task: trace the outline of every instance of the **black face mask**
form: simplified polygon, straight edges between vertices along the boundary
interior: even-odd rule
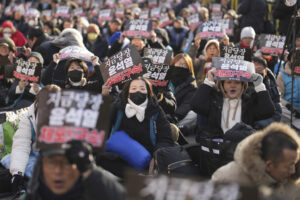
[[[191,74],[191,71],[190,73],[189,69],[184,68],[180,67],[173,67],[171,74],[171,80],[172,84],[176,87],[185,81]]]
[[[144,103],[147,97],[147,94],[142,93],[138,91],[138,92],[133,93],[129,93],[129,97],[131,101],[137,105],[139,105],[143,103],[143,101]]]
[[[183,28],[174,28],[174,30],[177,34],[178,33],[182,32]]]
[[[68,76],[71,81],[75,83],[80,82],[82,78],[82,73],[84,72],[77,70],[73,70],[68,72]]]

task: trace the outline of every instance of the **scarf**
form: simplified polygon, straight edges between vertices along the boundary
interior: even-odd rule
[[[136,117],[139,122],[142,122],[144,120],[145,116],[145,111],[148,103],[148,99],[144,100],[146,101],[139,105],[137,105],[134,103],[128,98],[128,103],[126,105],[125,109],[125,113],[127,117],[128,118],[132,118],[133,116],[137,116]]]

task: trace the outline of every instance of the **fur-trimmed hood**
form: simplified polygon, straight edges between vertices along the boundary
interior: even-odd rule
[[[259,131],[243,140],[237,147],[234,155],[234,159],[237,163],[248,176],[258,185],[270,185],[277,184],[277,181],[275,180],[265,172],[266,166],[265,161],[261,157],[261,143],[264,137],[272,132],[276,131],[281,132],[289,136],[296,141],[300,148],[300,141],[299,137],[295,131],[287,125],[280,123],[274,123],[269,126],[263,130]],[[300,177],[300,164],[298,159],[296,166],[296,172],[293,176],[289,181],[293,181],[293,182],[297,181]]]

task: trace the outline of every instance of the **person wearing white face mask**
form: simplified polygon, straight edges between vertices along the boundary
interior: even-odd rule
[[[27,41],[23,34],[18,30],[16,29],[11,21],[7,21],[3,22],[0,28],[0,38],[7,37],[12,39],[17,47],[21,47],[27,44]]]

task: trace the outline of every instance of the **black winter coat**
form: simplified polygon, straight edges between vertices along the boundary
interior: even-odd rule
[[[191,104],[191,100],[193,96],[197,89],[193,82],[194,82],[194,78],[190,75],[184,82],[175,88],[174,89],[174,93],[176,100],[177,104],[177,108],[175,112],[175,116],[178,120],[182,120],[187,114],[188,112],[192,110]]]
[[[120,126],[118,130],[123,130],[132,138],[137,141],[145,147],[151,154],[157,149],[161,147],[170,146],[174,144],[172,137],[171,131],[170,124],[167,120],[165,114],[159,105],[153,100],[148,99],[148,103],[147,107],[145,111],[145,119],[141,122],[138,121],[135,116],[131,118],[127,118],[125,113],[125,109],[126,103],[122,102],[118,99],[114,104],[114,108],[118,108],[113,112],[113,120],[116,120],[118,110],[121,109],[124,113]],[[157,146],[153,147],[150,136],[150,118],[159,112],[157,119],[155,121],[156,132],[155,130],[156,138],[156,145]]]
[[[238,13],[243,15],[242,16],[240,23],[241,28],[243,28],[247,26],[252,26],[256,33],[257,34],[261,34],[264,30],[264,17],[267,10],[267,4],[265,0],[242,0],[239,4],[238,9]]]
[[[217,91],[216,88],[209,86],[205,84],[201,84],[199,88],[192,99],[191,105],[193,110],[198,114],[204,117],[206,117],[207,121],[203,129],[199,131],[196,139],[198,142],[200,138],[223,138],[224,134],[221,126],[221,122],[223,103],[223,95],[221,91]],[[268,92],[266,91],[257,92],[245,92],[242,96],[241,121],[248,125],[253,127],[255,122],[259,120],[265,119],[271,117],[274,113],[275,109],[272,101]]]
[[[98,56],[101,61],[103,61],[107,55],[108,53],[108,45],[107,41],[102,37],[104,36],[99,35],[95,42],[96,43],[91,44],[88,40],[86,34],[84,38],[84,43],[88,50],[95,54],[97,56]]]

